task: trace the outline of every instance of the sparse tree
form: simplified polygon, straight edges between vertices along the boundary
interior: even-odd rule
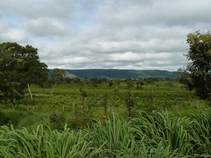
[[[137,81],[136,82],[138,91],[139,90],[140,90],[144,84],[142,79],[140,78],[139,77]]]
[[[118,89],[119,84],[120,86],[121,80],[120,78],[114,78],[112,81],[113,85],[115,85],[115,91],[119,90]]]
[[[128,89],[132,89],[134,87],[134,83],[132,79],[130,78],[126,78],[125,81],[127,83],[127,87]]]
[[[125,101],[128,111],[128,117],[131,117],[132,115],[132,109],[135,107],[136,103],[136,99],[133,93],[132,94],[132,90],[128,89],[128,92],[126,98],[125,96]]]
[[[52,96],[55,87],[58,83],[63,82],[64,77],[66,76],[65,71],[57,68],[54,68],[54,69],[51,75],[51,78],[54,84],[52,90],[51,89],[51,94]]]
[[[81,97],[82,97],[81,102],[82,100],[81,105],[83,111],[84,109],[85,98],[87,97],[87,95],[86,91],[82,90],[84,89],[79,89]]]
[[[87,85],[89,81],[90,80],[86,77],[85,76],[82,80],[82,82],[84,85],[87,91],[87,89],[86,85]]]
[[[81,82],[81,80],[77,77],[76,77],[72,79],[72,82],[75,84],[77,84]]]

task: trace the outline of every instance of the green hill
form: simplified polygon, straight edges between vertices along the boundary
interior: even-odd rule
[[[66,71],[70,74],[74,75],[80,78],[86,77],[90,79],[93,78],[109,78],[107,79],[114,78],[123,78],[121,79],[128,78],[146,78],[150,77],[167,78],[165,77],[172,78],[176,78],[175,72],[172,72],[164,70],[129,70],[111,69],[74,69],[66,69]]]
[[[74,74],[71,74],[71,73],[65,70],[65,73],[66,77],[72,78],[79,77]],[[53,69],[49,69],[48,76],[48,78],[50,78],[53,71]]]

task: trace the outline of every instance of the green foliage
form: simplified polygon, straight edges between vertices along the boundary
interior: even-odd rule
[[[136,81],[136,83],[137,87],[136,87],[139,91],[141,89],[144,84],[142,79],[140,78],[139,77]]]
[[[196,95],[203,99],[207,99],[210,96],[211,92],[211,41],[211,36],[210,32],[208,32],[204,34],[201,34],[198,30],[197,32],[188,34],[187,38],[187,42],[189,45],[189,50],[187,55],[186,53],[187,58],[190,62],[186,69],[184,71],[185,75],[181,77],[185,77],[185,84],[187,84],[190,90],[191,89],[195,89]]]
[[[198,115],[194,115],[194,119],[195,118],[192,122],[192,124],[189,130],[190,130],[190,133],[193,139],[191,140],[193,145],[194,145],[193,148],[196,153],[200,153],[206,157],[206,154],[211,155],[211,151],[208,149],[211,148],[211,113],[210,111],[206,111]]]
[[[88,131],[92,131],[89,139],[93,141],[93,144],[94,148],[99,148],[99,146],[102,150],[103,151],[98,154],[98,157],[107,157],[111,158],[125,156],[122,152],[129,154],[126,152],[129,151],[132,146],[133,149],[134,142],[134,138],[130,131],[133,130],[129,127],[129,123],[122,119],[118,119],[113,115],[114,116],[110,119],[106,120],[105,122],[99,121]]]
[[[80,83],[80,79],[78,77],[74,77],[72,80],[73,83],[76,84]]]
[[[51,91],[51,96],[53,93],[54,89],[57,84],[63,82],[64,80],[65,75],[65,71],[63,70],[57,69],[59,68],[55,68],[55,70],[54,68],[51,75],[51,79],[50,82],[54,83],[53,87]]]
[[[66,123],[68,123],[68,127],[73,128],[75,127],[80,129],[85,128],[87,124],[89,124],[90,120],[94,118],[101,118],[103,113],[105,115],[110,115],[112,111],[126,118],[128,117],[129,113],[128,108],[130,104],[125,103],[128,101],[128,90],[126,82],[122,82],[119,86],[118,91],[115,92],[113,87],[106,86],[103,84],[98,84],[98,87],[93,87],[91,83],[88,83],[85,88],[83,84],[65,83],[58,84],[52,95],[50,95],[51,87],[46,87],[42,88],[36,85],[31,85],[31,90],[33,93],[33,101],[29,99],[29,95],[25,95],[23,99],[15,102],[14,106],[16,111],[12,112],[11,108],[8,103],[0,104],[1,110],[7,119],[6,124],[10,119],[16,128],[24,127],[28,127],[32,128],[43,122],[55,128],[57,127],[50,122],[49,116],[54,112],[58,114],[63,113],[65,117],[65,121],[60,125],[59,130]],[[190,116],[192,113],[197,114],[203,111],[203,107],[207,107],[208,103],[195,97],[192,92],[181,88],[179,83],[173,81],[172,86],[166,86],[164,81],[160,81],[153,84],[147,84],[143,85],[141,90],[132,89],[132,98],[130,102],[136,101],[130,112],[132,117],[136,116],[140,110],[144,110],[150,113],[154,110],[161,110],[166,109],[170,110],[176,114],[183,116]]]
[[[24,91],[28,83],[28,85],[32,84],[36,84],[42,86],[44,82],[47,78],[47,72],[48,74],[47,65],[45,64],[40,62],[37,53],[37,49],[32,47],[32,46],[27,45],[24,47],[16,43],[12,43],[9,42],[5,43],[1,43],[0,46],[0,73],[1,71],[0,80],[0,99],[3,100],[8,100],[13,104],[14,101],[19,99],[23,97]]]
[[[116,78],[112,79],[113,84],[116,86],[117,86],[121,83],[121,79],[119,78]]]
[[[149,143],[149,145],[158,144],[162,142],[162,145],[168,147],[172,150],[178,150],[180,153],[185,154],[189,154],[193,150],[190,142],[192,138],[188,135],[188,131],[187,130],[190,125],[191,122],[186,118],[179,118],[175,117],[170,113],[167,111],[158,112],[154,110],[152,114],[148,114],[144,112],[140,114],[138,119],[134,119],[135,123],[135,125],[137,125],[136,133],[137,137],[137,139],[141,139],[143,138],[139,136],[141,135],[142,136],[145,135],[146,143]],[[186,142],[186,144],[183,143]]]
[[[97,87],[98,86],[99,80],[96,78],[92,78],[90,81],[94,87]]]
[[[134,83],[132,79],[131,78],[127,78],[123,81],[127,83],[127,85],[128,89],[132,89],[134,87]]]
[[[57,112],[52,112],[50,116],[49,115],[50,123],[52,123],[52,124],[54,128],[59,130],[62,129],[65,123],[65,118],[64,113],[60,112],[61,113]]]
[[[53,71],[51,75],[51,78],[55,84],[56,83],[63,82],[63,80],[65,76],[65,71],[57,68],[53,69]]]
[[[58,130],[51,131],[49,128],[42,125],[39,125],[36,130],[30,132],[24,128],[20,130],[16,130],[12,129],[11,131],[6,127],[1,127],[0,132],[1,133],[0,140],[0,156],[7,158],[14,157],[14,158],[19,157],[23,157],[30,158],[28,157],[39,158],[43,157],[48,158],[54,158],[58,157],[63,158],[93,157],[97,151],[93,151],[91,147],[91,142],[86,141],[87,134],[80,131],[78,132],[74,132],[65,127],[62,132],[56,131]]]
[[[210,109],[206,109],[206,111],[199,115],[194,115],[191,119],[186,117],[179,117],[168,111],[153,111],[152,113],[140,112],[138,117],[131,119],[128,121],[114,114],[109,118],[104,117],[104,120],[95,120],[89,127],[84,130],[71,130],[65,125],[63,129],[59,130],[51,130],[48,126],[42,125],[38,125],[36,129],[30,131],[25,128],[15,130],[13,126],[9,127],[5,126],[0,126],[0,157],[10,158],[11,157],[26,157],[41,158],[39,157],[54,158],[58,157],[65,158],[83,157],[98,158],[98,157],[105,158],[126,158],[130,157],[139,158],[153,157],[158,158],[184,158],[191,157],[195,158],[202,157],[211,157],[210,147],[211,141],[210,137],[211,133],[211,128],[210,123],[211,113]]]
[[[5,125],[8,121],[7,115],[6,117],[5,115],[1,110],[0,113],[0,126]]]
[[[128,117],[131,117],[132,116],[131,112],[133,108],[134,108],[137,103],[136,99],[134,95],[130,89],[129,89],[126,97],[125,98],[125,103],[127,107],[128,111]]]

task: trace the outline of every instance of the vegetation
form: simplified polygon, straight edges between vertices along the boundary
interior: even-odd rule
[[[99,78],[98,77],[90,78],[85,75],[81,78],[77,75],[70,74],[63,70],[55,69],[49,73],[49,78],[46,82],[47,76],[47,66],[39,61],[36,49],[30,46],[23,47],[15,43],[6,43],[0,44],[0,138],[0,158],[21,157],[41,158],[42,157],[50,158],[59,157],[63,158],[86,157],[118,158],[139,157],[143,158],[150,157],[167,158],[172,157],[211,157],[211,123],[211,110],[209,104],[205,99],[209,98],[210,88],[210,33],[202,35],[198,32],[188,35],[188,41],[190,48],[187,58],[193,62],[185,69],[180,69],[177,73],[179,77],[178,81],[168,77],[162,78],[154,77],[150,76],[142,78],[122,77],[126,71],[121,71],[122,75],[110,79],[106,76]],[[108,71],[114,75],[116,71]],[[143,70],[136,75],[143,74]],[[157,73],[155,70],[150,73]],[[28,88],[29,93],[26,93]],[[195,91],[198,96],[195,96]]]
[[[51,94],[53,94],[53,91],[55,87],[58,83],[63,82],[63,81],[65,77],[65,71],[63,70],[61,70],[57,68],[55,68],[52,73],[51,76],[51,82],[54,84],[52,90],[51,89]]]
[[[140,110],[143,110],[150,113],[154,110],[164,110],[166,109],[174,113],[179,116],[189,116],[200,113],[206,108],[208,107],[208,103],[194,96],[194,94],[186,89],[182,85],[175,81],[163,80],[153,82],[151,77],[149,82],[146,78],[143,82],[141,88],[135,86],[131,86],[131,81],[135,85],[139,84],[140,80],[130,80],[128,85],[128,79],[125,81],[121,81],[116,91],[116,84],[110,86],[110,81],[100,83],[98,81],[94,86],[91,80],[86,84],[82,81],[76,83],[72,80],[71,84],[64,81],[56,86],[52,95],[51,92],[54,84],[50,85],[46,83],[43,88],[36,85],[31,85],[31,90],[33,94],[33,100],[30,99],[30,95],[26,94],[22,100],[16,100],[14,103],[14,112],[8,102],[1,101],[0,108],[1,125],[13,124],[15,128],[20,128],[25,127],[28,129],[33,129],[40,124],[45,124],[53,128],[61,129],[67,122],[67,126],[72,129],[82,129],[87,127],[93,119],[98,119],[102,120],[106,117],[109,118],[112,112],[126,119],[136,117]]]
[[[103,120],[105,121],[98,120],[91,126],[84,130],[72,131],[65,125],[63,130],[60,131],[56,130],[51,130],[48,126],[42,125],[37,126],[36,130],[29,131],[25,128],[16,130],[12,127],[2,126],[0,129],[0,157],[8,158],[11,157],[29,157],[38,158],[43,157],[50,158],[59,157],[64,158],[85,157],[96,158],[100,157],[103,158],[107,157],[111,158],[126,157],[124,158],[133,157],[141,158],[150,157],[174,158],[176,157],[180,158],[185,157],[210,157],[211,155],[210,147],[211,141],[210,137],[211,131],[210,121],[211,117],[211,112],[205,112],[197,116],[194,115],[192,119],[184,117],[179,117],[170,112],[166,111],[157,112],[153,111],[152,113],[140,112],[137,117],[127,121],[114,115],[109,119]]]
[[[186,54],[187,58],[190,62],[187,67],[188,68],[182,69],[178,71],[183,74],[180,76],[182,77],[181,81],[188,86],[189,89],[192,90],[194,89],[197,96],[203,99],[210,99],[211,91],[211,36],[210,32],[205,33],[207,34],[202,34],[198,31],[194,33],[190,33],[187,37],[187,42],[189,45],[189,51],[187,55]]]
[[[32,47],[28,45],[24,47],[17,44],[18,43],[14,43],[6,42],[8,43],[4,43],[0,44],[0,99],[3,100],[7,101],[8,100],[13,104],[14,101],[22,98],[24,93],[24,90],[28,87],[29,92],[32,100],[33,99],[30,88],[30,84],[36,84],[42,86],[45,81],[47,78],[47,72],[48,74],[47,65],[45,64],[40,62],[37,53],[37,49]]]

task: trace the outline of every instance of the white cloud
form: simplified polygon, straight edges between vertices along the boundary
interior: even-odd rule
[[[0,20],[0,42],[9,42],[7,41],[15,42],[19,42],[20,44],[25,43],[28,41],[28,37],[26,32],[23,30],[19,28],[14,27],[14,25],[7,21]]]
[[[187,34],[200,30],[203,32],[210,30],[211,11],[209,7],[211,4],[211,0],[185,0],[131,0],[133,1],[125,0],[70,0],[32,0],[28,1],[22,0],[10,0],[6,1],[0,1],[0,42],[5,42],[10,41],[19,43],[23,45],[29,44],[37,48],[41,61],[43,61],[51,68],[57,67],[64,68],[98,68],[143,69],[156,69],[177,70],[177,68],[182,67],[188,62],[183,55],[187,53],[188,46],[186,43],[186,38]]]
[[[110,60],[115,61],[129,61],[134,62],[132,61],[137,61],[141,60],[141,56],[138,54],[131,52],[127,52],[125,53],[115,53],[110,55]]]

